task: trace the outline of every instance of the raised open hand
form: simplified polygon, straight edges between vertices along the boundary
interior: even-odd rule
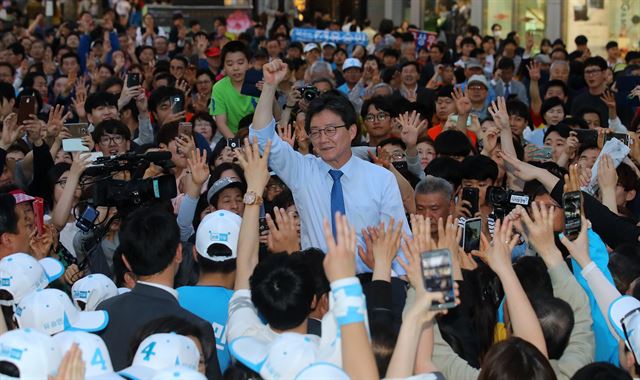
[[[323,264],[327,278],[331,282],[338,280],[355,276],[355,260],[356,236],[355,229],[349,223],[345,216],[337,212],[335,216],[336,238],[333,237],[331,226],[329,221],[325,219],[323,223],[324,234],[328,249]]]
[[[502,129],[506,130],[510,130],[509,116],[507,111],[506,102],[504,97],[497,97],[491,104],[488,108],[488,111],[493,118],[496,124]]]
[[[414,110],[410,113],[406,112],[400,115],[397,119],[401,127],[401,139],[405,144],[407,149],[410,149],[416,146],[418,137],[425,133],[428,127],[428,119],[420,120],[420,114]]]
[[[268,167],[268,158],[271,147],[271,141],[268,141],[261,156],[257,138],[254,137],[253,141],[250,145],[248,137],[246,139],[242,149],[236,149],[238,162],[245,172],[245,177],[247,184],[247,189],[254,191],[261,195],[270,177]]]
[[[292,253],[300,250],[300,240],[296,226],[295,219],[287,213],[285,209],[274,207],[275,223],[270,214],[266,214],[266,219],[269,229],[269,233],[267,237],[267,245],[269,250],[274,253],[283,252]]]
[[[295,144],[296,138],[296,132],[295,128],[292,128],[292,124],[288,124],[284,126],[277,124],[277,133],[280,138],[284,141],[286,142],[293,148]]]
[[[471,110],[472,106],[471,102],[467,94],[467,90],[463,91],[461,88],[456,86],[452,93],[452,97],[454,100],[456,105],[458,116],[465,116],[469,114]]]

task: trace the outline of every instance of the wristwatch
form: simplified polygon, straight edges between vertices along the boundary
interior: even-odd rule
[[[260,205],[264,202],[263,201],[262,197],[253,191],[249,191],[244,194],[243,201],[244,205]]]

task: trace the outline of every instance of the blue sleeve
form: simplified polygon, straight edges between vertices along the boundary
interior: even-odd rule
[[[199,58],[197,64],[198,69],[205,70],[209,68],[209,65],[207,59],[205,59]]]
[[[603,361],[619,366],[618,347],[616,338],[612,335],[602,314],[594,296],[586,280],[581,273],[581,268],[575,260],[571,259],[573,272],[577,281],[585,291],[588,297],[593,321],[593,330],[595,337],[595,361]],[[597,233],[590,229],[588,230],[589,244],[589,255],[592,260],[611,284],[613,284],[613,280],[610,272],[608,268],[608,262],[609,256],[605,245]]]
[[[86,60],[90,50],[91,38],[89,34],[83,34],[80,36],[80,40],[78,48],[78,54],[80,62],[80,66],[83,74],[86,72]]]

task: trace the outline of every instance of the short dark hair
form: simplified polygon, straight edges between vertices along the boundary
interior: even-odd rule
[[[172,122],[164,124],[160,127],[158,132],[157,139],[158,143],[168,145],[172,141],[178,137],[179,133],[179,122],[175,121],[177,122]]]
[[[473,37],[465,37],[461,40],[460,45],[460,47],[462,47],[469,44],[474,46],[475,47],[477,46],[475,40],[474,41]]]
[[[558,79],[553,79],[555,80],[550,80],[547,84],[544,91],[545,95],[549,88],[554,87],[558,87],[562,88],[563,92],[567,97],[568,93],[568,88],[567,86],[562,80]]]
[[[228,274],[234,272],[236,269],[236,257],[221,261],[210,260],[200,255],[197,255],[197,262],[201,274],[206,273],[217,273]],[[219,257],[230,257],[232,253],[231,249],[225,245],[221,244],[211,244],[207,250],[207,254],[212,257],[218,256]]]
[[[187,58],[182,55],[176,55],[172,57],[171,60],[177,60],[181,62],[185,65],[185,69],[186,68],[189,66],[189,62]]]
[[[118,102],[117,96],[106,92],[95,92],[97,93],[90,94],[87,98],[84,106],[86,114],[90,114],[94,109],[102,106],[113,107],[117,108]]]
[[[445,179],[454,186],[454,190],[458,188],[461,184],[462,179],[461,172],[461,163],[453,158],[446,156],[435,157],[425,168],[425,174]]]
[[[414,66],[417,72],[420,73],[420,68],[417,62],[418,61],[406,61],[399,66],[399,71],[401,71],[406,67],[410,66]]]
[[[361,115],[363,119],[365,118],[368,113],[368,108],[372,105],[377,109],[388,113],[393,115],[393,105],[392,100],[390,96],[382,96],[378,95],[371,98],[365,101],[361,109]]]
[[[14,42],[7,47],[8,50],[11,50],[14,55],[19,55],[23,57],[21,58],[24,58],[26,54],[25,51],[25,49],[20,42]]]
[[[515,71],[515,65],[513,59],[512,59],[508,57],[502,57],[499,62],[497,68],[503,70],[510,69],[514,69]]]
[[[168,100],[174,96],[180,95],[184,96],[184,93],[180,90],[174,87],[162,86],[155,89],[151,94],[148,101],[149,110],[152,112],[157,112],[157,108],[164,102]]]
[[[619,246],[615,247],[614,251],[610,256],[608,267],[610,271],[616,287],[622,294],[626,293],[632,281],[640,276],[640,243],[636,242],[620,244]]]
[[[100,85],[98,89],[99,92],[106,92],[109,88],[113,86],[118,85],[122,87],[124,86],[124,82],[123,80],[116,76],[111,76],[103,81]]]
[[[402,139],[395,137],[389,137],[379,142],[377,146],[381,148],[385,146],[386,145],[392,145],[399,146],[404,150],[406,149],[406,145],[402,140]]]
[[[317,299],[330,291],[330,283],[326,276],[323,264],[325,257],[325,255],[323,251],[317,248],[310,248],[293,253],[293,255],[299,255],[301,260],[308,265],[311,274],[314,281],[314,293]]]
[[[28,72],[25,76],[22,83],[23,87],[28,88],[33,88],[34,82],[35,82],[35,78],[40,77],[44,78],[46,82],[47,78],[46,74],[41,71],[34,71],[32,72]]]
[[[565,103],[558,97],[550,97],[552,98],[545,99],[542,104],[541,107],[540,112],[540,116],[544,118],[544,116],[550,109],[555,107],[557,106],[561,106],[565,112],[566,115],[566,110]]]
[[[472,149],[472,145],[468,138],[463,132],[456,130],[447,130],[440,133],[436,138],[434,142],[434,147],[436,151],[437,155],[457,156],[464,157],[468,156]]]
[[[15,198],[10,194],[4,193],[0,195],[0,236],[5,233],[16,234],[18,231],[18,221],[19,217],[15,210],[16,204]]]
[[[523,118],[527,121],[527,125],[532,125],[531,116],[530,117],[529,107],[521,101],[516,99],[512,99],[507,102],[507,111],[510,117],[512,115],[518,116]]]
[[[141,207],[130,213],[124,220],[119,233],[120,243],[119,247],[130,266],[133,273],[139,276],[146,276],[159,273],[166,269],[175,257],[180,240],[180,233],[175,216],[163,208],[153,207]]]
[[[474,156],[469,156],[464,159],[461,164],[461,169],[462,179],[481,180],[479,181],[490,179],[495,182],[497,179],[499,172],[497,164],[489,157],[482,155],[472,155]]]
[[[561,122],[553,126],[550,126],[545,132],[543,137],[543,141],[553,132],[555,132],[565,139],[569,137],[570,135],[571,130],[569,126],[568,126],[562,122]]]
[[[129,128],[122,121],[114,119],[108,119],[103,121],[96,125],[94,131],[92,135],[96,143],[99,143],[101,137],[107,133],[112,134],[122,135],[127,141],[131,139],[131,132]]]
[[[224,66],[225,59],[227,54],[231,53],[240,52],[246,57],[247,61],[250,61],[252,57],[251,52],[247,46],[243,42],[237,41],[231,41],[226,43],[222,49],[221,54],[221,61]]]
[[[304,322],[308,316],[315,291],[314,281],[307,265],[297,256],[290,256],[285,253],[271,254],[258,263],[250,279],[251,298],[258,311],[270,326],[279,330],[287,330],[298,326]]]
[[[571,333],[575,323],[573,310],[569,304],[560,298],[537,298],[529,299],[541,326],[547,348],[549,359],[560,359],[560,358],[568,345]]]
[[[582,35],[579,35],[575,37],[574,41],[576,45],[586,45],[588,42],[588,40],[586,36]]]
[[[618,48],[619,46],[617,42],[618,41],[609,41],[606,45],[606,50],[608,50],[612,48]]]
[[[68,53],[63,54],[60,60],[61,64],[65,59],[70,58],[74,58],[79,65],[80,61],[80,60],[77,54],[72,52],[68,52]]]
[[[1,102],[5,99],[9,102],[12,100],[16,101],[15,90],[12,84],[5,82],[0,82],[0,102]],[[1,62],[0,65],[2,64]]]
[[[532,344],[518,337],[511,337],[492,346],[484,357],[482,369],[477,380],[524,378],[540,380],[555,380],[556,376],[549,362],[541,352]]]
[[[584,67],[585,71],[588,67],[592,66],[596,66],[600,68],[602,70],[604,70],[608,68],[607,62],[603,57],[599,56],[593,56],[588,58],[587,58],[584,63]]]
[[[397,59],[399,59],[400,55],[400,53],[397,49],[391,48],[385,48],[383,51],[383,57],[390,56],[392,56],[396,58]]]
[[[596,379],[619,380],[630,380],[632,379],[628,372],[609,363],[605,362],[595,362],[588,364],[576,371],[570,380],[591,380]]]
[[[14,77],[16,70],[15,72],[15,67],[13,67],[10,63],[6,62],[0,62],[0,67],[6,67],[10,69],[12,77],[13,75]]]
[[[310,132],[311,122],[312,118],[317,114],[325,110],[328,110],[340,116],[348,129],[357,122],[356,112],[352,104],[346,96],[337,90],[331,90],[315,98],[309,105],[307,111],[307,116],[305,122],[305,129]]]

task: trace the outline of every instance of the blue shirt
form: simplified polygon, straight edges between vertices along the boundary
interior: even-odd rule
[[[228,349],[226,337],[226,331],[228,315],[228,304],[234,291],[222,287],[206,286],[184,286],[177,289],[179,304],[184,308],[212,324],[216,342],[217,356],[222,374],[231,363],[231,357]]]
[[[303,155],[296,151],[276,134],[275,127],[276,123],[274,119],[266,127],[260,130],[250,129],[250,138],[257,137],[261,151],[265,146],[268,139],[272,141],[269,166],[291,190],[301,222],[301,245],[303,249],[314,247],[327,251],[323,228],[323,220],[331,220],[331,190],[334,183],[328,171],[334,169],[320,158],[313,155]],[[355,227],[359,246],[366,247],[360,230],[370,226],[376,226],[381,222],[387,223],[392,216],[396,222],[403,221],[403,228],[407,235],[411,236],[398,185],[392,173],[388,170],[352,155],[348,162],[339,169],[344,173],[341,179],[346,215],[349,221]],[[371,272],[356,253],[357,273]],[[406,273],[395,260],[392,267],[398,276]]]

